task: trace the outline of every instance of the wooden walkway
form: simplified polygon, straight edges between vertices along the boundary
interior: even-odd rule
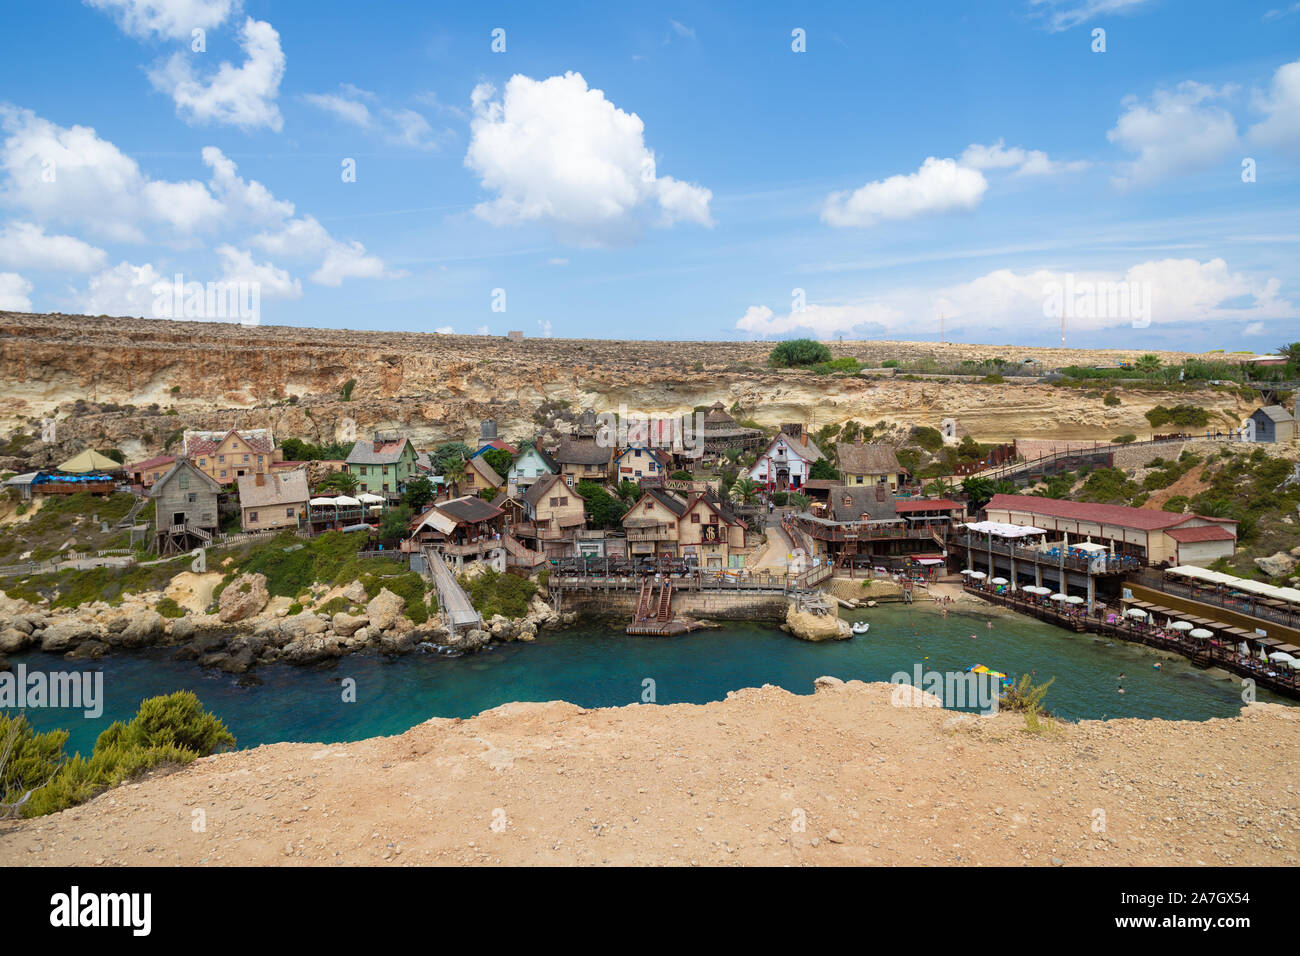
[[[451,633],[455,634],[459,628],[478,628],[482,626],[482,617],[474,608],[470,600],[440,556],[429,549],[424,549],[424,563],[428,576],[437,587],[440,611]]]
[[[1250,679],[1280,695],[1300,700],[1300,671],[1289,670],[1281,665],[1259,661],[1242,662],[1235,651],[1235,643],[1214,645],[1208,643],[1162,637],[1142,625],[1127,623],[1112,623],[1092,615],[1066,613],[1051,607],[966,585],[963,590],[992,603],[999,604],[1059,626],[1080,632],[1090,632],[1179,654],[1201,667],[1219,667]]]

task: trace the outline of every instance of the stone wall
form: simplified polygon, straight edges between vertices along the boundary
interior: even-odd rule
[[[698,618],[718,620],[784,621],[788,602],[780,592],[749,594],[726,591],[685,591],[673,593],[672,608],[675,614]],[[565,591],[561,611],[595,616],[626,617],[629,622],[636,610],[638,592],[633,590],[616,591]]]

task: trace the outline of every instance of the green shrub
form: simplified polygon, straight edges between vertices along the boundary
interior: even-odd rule
[[[156,612],[165,618],[173,619],[184,617],[186,612],[175,600],[169,597],[164,597],[159,600],[155,606]]]
[[[882,362],[881,365],[882,368],[898,368],[899,364],[898,360],[890,359]]]
[[[1117,444],[1126,444],[1134,442],[1137,440],[1136,435],[1131,433],[1127,433],[1116,437],[1110,441]]]
[[[785,341],[778,344],[769,355],[769,364],[775,367],[804,367],[830,362],[833,358],[827,346],[813,340],[804,338]]]
[[[14,744],[9,758],[0,768],[0,803],[13,804],[29,791],[33,791],[21,813],[30,818],[74,806],[153,767],[169,763],[184,764],[236,744],[223,722],[204,710],[195,694],[185,691],[143,700],[136,716],[129,723],[115,722],[99,736],[89,759],[77,754],[67,759],[62,749],[68,737],[66,730],[36,734],[23,716],[0,716],[0,743],[11,738]]]
[[[294,616],[302,612],[304,606],[300,603],[296,601],[288,606],[286,613],[289,616]]]
[[[1188,496],[1177,495],[1171,497],[1161,506],[1163,511],[1173,513],[1182,513],[1186,508],[1189,502]]]
[[[1103,404],[1110,407],[1119,406],[1121,402],[1120,398],[1113,392],[1107,392],[1103,397]]]
[[[508,618],[519,618],[527,614],[529,602],[538,589],[538,585],[529,579],[513,574],[499,572],[490,569],[473,577],[461,577],[461,584],[470,598],[473,605],[486,620],[499,613]]]

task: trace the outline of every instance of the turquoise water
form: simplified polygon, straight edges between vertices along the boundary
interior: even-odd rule
[[[770,627],[739,624],[672,638],[631,638],[615,628],[589,623],[564,632],[544,632],[534,644],[499,645],[473,657],[449,658],[419,653],[393,659],[367,654],[350,656],[323,670],[276,665],[255,670],[263,685],[240,688],[235,677],[170,659],[175,649],[157,649],[108,657],[97,662],[71,661],[40,653],[15,656],[30,669],[104,671],[104,715],[94,721],[70,710],[40,709],[26,712],[37,729],[69,729],[68,751],[90,752],[96,736],[114,719],[130,719],[144,697],[188,688],[227,723],[242,748],[279,741],[338,742],[401,732],[430,717],[467,717],[508,701],[562,699],[584,706],[615,706],[641,701],[645,679],[653,680],[657,704],[722,700],[728,691],[770,683],[800,694],[810,693],[816,676],[887,681],[897,671],[911,672],[915,662],[937,671],[961,670],[980,663],[1013,676],[1032,670],[1038,681],[1056,677],[1045,702],[1056,715],[1072,720],[1129,717],[1197,720],[1236,715],[1241,708],[1240,686],[1138,645],[1107,644],[1093,635],[1065,631],[1032,619],[953,611],[944,619],[932,610],[891,605],[857,615],[871,622],[870,633],[843,642],[809,644]],[[357,702],[343,703],[340,681],[355,679]],[[1283,700],[1260,691],[1260,700]],[[1125,694],[1116,693],[1121,671]]]

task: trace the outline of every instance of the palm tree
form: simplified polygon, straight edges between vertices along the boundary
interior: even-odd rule
[[[357,476],[347,472],[332,472],[319,481],[318,490],[330,488],[349,496],[355,495],[359,484]]]
[[[1282,346],[1277,350],[1278,354],[1286,358],[1289,365],[1300,367],[1300,342],[1294,342]]]
[[[794,492],[788,495],[787,502],[788,505],[800,511],[806,511],[810,505],[811,501],[810,498],[800,493]]]
[[[1156,354],[1148,353],[1139,357],[1134,365],[1135,369],[1142,372],[1151,373],[1158,371],[1163,364]]]
[[[758,487],[757,483],[746,477],[740,477],[732,484],[729,493],[729,497],[733,502],[746,505],[751,504],[757,499]]]
[[[452,497],[459,497],[459,484],[466,476],[468,466],[466,460],[462,458],[455,458],[446,463],[443,470],[443,478],[450,484],[452,491]]]
[[[952,482],[947,478],[938,478],[924,488],[925,495],[933,495],[939,497],[949,497],[954,493],[955,488]]]

